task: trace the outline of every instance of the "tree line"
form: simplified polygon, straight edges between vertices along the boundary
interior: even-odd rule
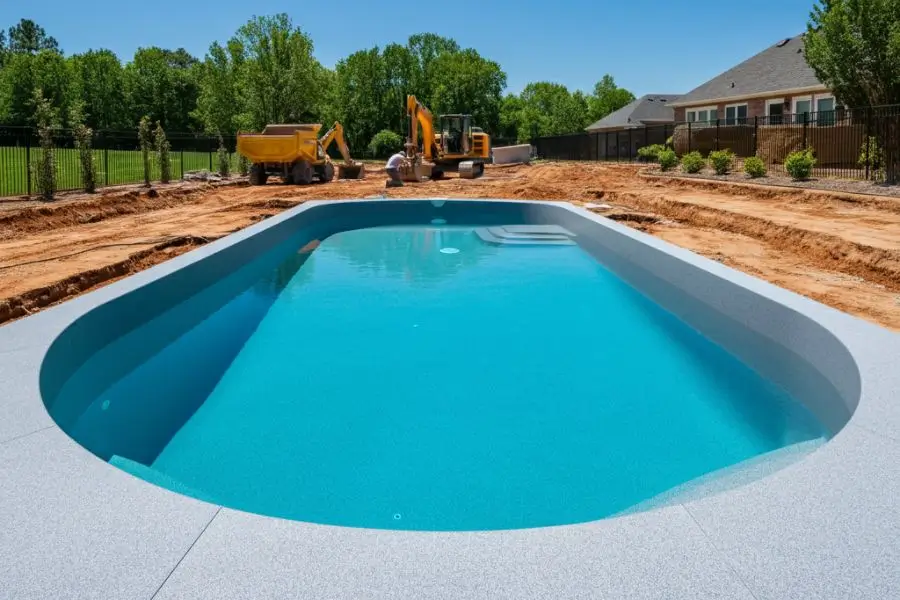
[[[68,117],[75,106],[85,125],[96,130],[133,130],[144,116],[166,130],[230,135],[240,131],[257,131],[270,122],[343,122],[351,148],[364,148],[380,130],[405,133],[405,95],[413,93],[435,113],[472,113],[475,123],[494,136],[526,140],[535,136],[574,133],[635,99],[631,92],[618,87],[610,75],[603,76],[591,92],[573,91],[558,83],[538,82],[528,84],[520,94],[504,94],[506,75],[498,63],[482,56],[476,49],[461,47],[455,40],[430,33],[412,35],[406,42],[359,50],[340,60],[332,70],[315,59],[313,40],[285,14],[250,18],[227,42],[214,42],[201,60],[183,49],[141,48],[124,64],[113,51],[102,49],[66,56],[55,39],[34,21],[24,20],[0,33],[0,125],[35,125],[36,91],[60,116],[59,125],[69,127]]]

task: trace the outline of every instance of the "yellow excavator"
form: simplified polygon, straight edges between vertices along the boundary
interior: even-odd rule
[[[406,159],[400,168],[400,176],[402,180],[415,182],[431,179],[440,179],[445,172],[458,171],[460,178],[473,178],[481,176],[484,171],[484,163],[491,161],[490,137],[479,128],[472,125],[472,116],[467,114],[447,114],[439,116],[439,130],[435,130],[434,116],[414,95],[408,95],[406,108],[409,121],[409,134],[406,145]],[[418,130],[421,125],[422,132],[422,148],[419,147]]]
[[[336,122],[321,138],[316,136],[322,126],[318,124],[290,124],[268,125],[261,134],[239,134],[237,140],[237,150],[251,162],[249,181],[251,185],[264,185],[270,175],[279,175],[285,183],[305,185],[317,180],[324,183],[332,180],[335,175],[335,167],[327,153],[328,147],[336,141],[344,162],[337,167],[338,179],[364,179],[364,166],[352,160],[340,123]]]

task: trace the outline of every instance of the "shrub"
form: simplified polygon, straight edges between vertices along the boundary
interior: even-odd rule
[[[860,149],[860,154],[858,160],[858,165],[864,169],[868,166],[870,177],[876,180],[883,179],[883,171],[884,165],[882,148],[880,146],[876,137],[870,136],[867,140],[862,143]]]
[[[249,172],[250,168],[250,164],[248,159],[244,155],[239,155],[238,166],[238,171],[241,176],[247,176]]]
[[[668,148],[673,148],[674,150],[674,135],[668,137],[664,145]]]
[[[96,191],[97,168],[92,149],[93,130],[84,124],[82,102],[74,102],[69,112],[74,139],[74,145],[78,153],[81,169],[82,187],[85,192],[92,193]]]
[[[160,122],[158,120],[154,135],[157,157],[160,169],[160,179],[162,183],[169,183],[171,180],[171,173],[170,146]]]
[[[226,178],[230,176],[230,156],[221,135],[218,136],[219,145],[217,151],[218,172],[221,177]]]
[[[658,162],[659,162],[661,171],[668,171],[674,168],[678,163],[678,159],[674,150],[666,149],[658,153]]]
[[[681,160],[681,164],[683,172],[691,174],[699,173],[705,167],[705,161],[699,151],[693,151],[683,156]]]
[[[761,158],[755,156],[744,159],[744,172],[752,178],[757,178],[765,176],[767,171],[765,163]]]
[[[654,162],[658,161],[659,153],[667,149],[665,146],[660,144],[655,144],[642,147],[637,150],[637,155],[641,160],[649,162]]]
[[[734,157],[733,153],[729,150],[724,150],[711,152],[709,155],[709,162],[717,175],[725,175],[729,173],[733,165]]]
[[[791,176],[794,180],[804,180],[808,179],[816,162],[812,148],[807,148],[806,150],[796,151],[789,154],[785,160],[784,165],[785,169]]]
[[[41,88],[36,88],[32,98],[34,109],[34,116],[37,127],[41,151],[36,160],[36,183],[39,194],[46,200],[53,200],[56,183],[56,168],[53,137],[53,129],[58,126],[58,120],[57,113],[50,102],[44,97]]]
[[[404,140],[401,136],[394,132],[389,130],[382,130],[375,134],[368,147],[370,153],[377,158],[384,158],[404,149]]]
[[[145,116],[140,119],[138,130],[138,134],[142,158],[144,185],[149,187],[151,179],[150,156],[150,151],[153,146],[152,134],[150,128],[150,122],[149,117]]]

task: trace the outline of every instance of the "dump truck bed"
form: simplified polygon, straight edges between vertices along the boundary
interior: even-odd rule
[[[314,124],[310,125],[288,125],[270,126],[261,134],[239,134],[237,140],[237,151],[253,163],[293,163],[301,159],[311,162],[317,162],[318,158],[317,146],[318,142],[317,134],[322,125]]]

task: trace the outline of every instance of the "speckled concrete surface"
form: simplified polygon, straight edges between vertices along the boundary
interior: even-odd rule
[[[93,323],[104,337],[127,327],[129,293],[142,287],[173,298],[202,270],[211,276],[232,266],[236,256],[258,252],[278,230],[338,211],[378,212],[400,204],[376,200],[350,203],[309,203],[159,266],[0,329],[0,598],[606,598],[879,599],[900,597],[900,368],[900,342],[897,335],[576,208],[556,203],[487,202],[484,211],[513,205],[538,223],[555,223],[573,231],[616,272],[799,397],[837,432],[834,438],[798,461],[749,483],[660,508],[580,525],[508,531],[441,533],[384,531],[323,526],[253,515],[195,500],[152,486],[102,462],[66,436],[48,416],[41,396],[57,384],[39,373],[46,354],[61,332],[98,306]]]

